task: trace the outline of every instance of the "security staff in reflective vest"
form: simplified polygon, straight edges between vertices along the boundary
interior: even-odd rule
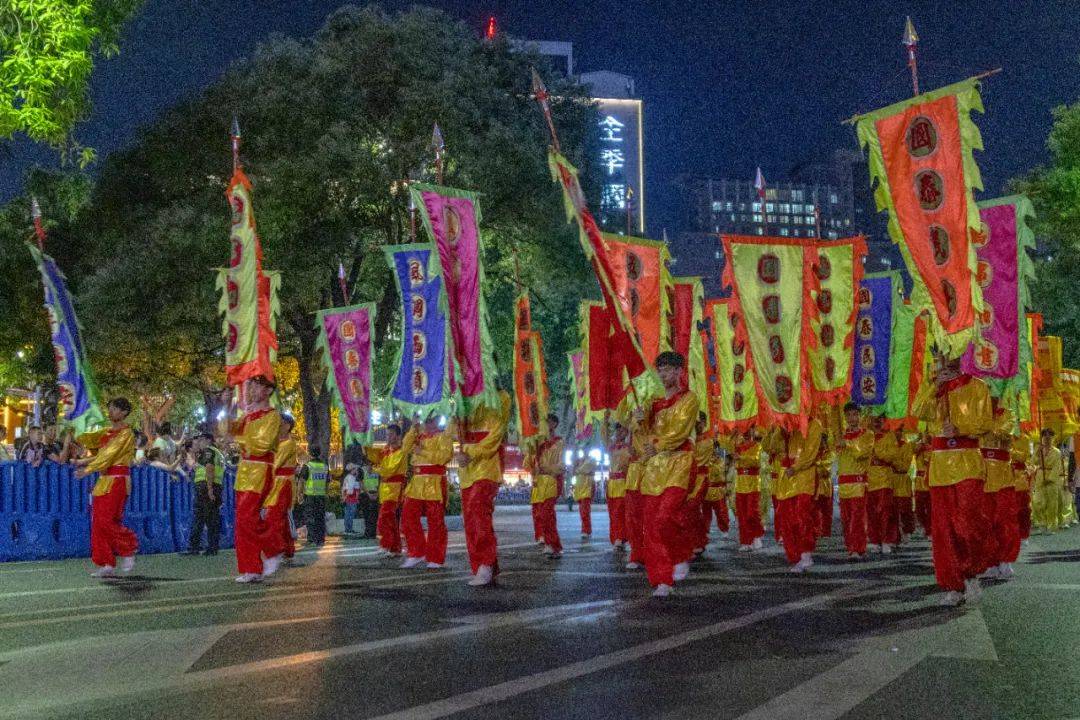
[[[321,459],[321,450],[317,447],[312,447],[310,451],[311,458],[300,471],[299,476],[303,483],[303,491],[305,498],[306,519],[308,542],[321,547],[325,540],[325,534],[326,490],[329,477],[328,467]]]
[[[222,502],[222,483],[225,467],[223,454],[213,445],[213,434],[203,433],[194,438],[194,448],[196,452],[196,465],[194,471],[194,516],[189,539],[189,547],[185,555],[196,555],[200,553],[203,531],[206,530],[207,544],[204,554],[208,556],[216,555],[219,548],[220,529],[221,523],[220,510]]]

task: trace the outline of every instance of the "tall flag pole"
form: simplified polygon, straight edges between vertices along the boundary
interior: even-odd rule
[[[235,174],[240,168],[239,152],[241,141],[241,132],[237,117],[234,115],[232,120],[231,131],[231,142],[232,150],[233,170]]]
[[[101,408],[99,394],[89,364],[72,298],[66,286],[65,278],[53,258],[44,252],[46,237],[38,202],[35,198],[32,203],[32,214],[37,244],[26,244],[38,267],[44,288],[44,306],[48,312],[60,397],[61,412],[64,421],[72,426],[79,435],[105,423]]]
[[[759,198],[760,209],[762,214],[763,228],[763,234],[768,234],[768,227],[765,202],[766,194],[766,182],[759,165],[756,169],[756,174],[754,183],[754,187]]]
[[[342,262],[339,260],[338,277],[339,286],[342,292],[343,304],[348,304],[350,300],[350,295],[347,287],[345,270]]]
[[[556,154],[561,154],[561,150],[556,129],[552,117],[550,105],[550,95],[540,76],[534,68],[532,71],[532,96],[540,105],[549,129],[552,146]]]
[[[439,126],[436,122],[433,127],[432,142],[431,147],[433,151],[435,159],[436,178],[439,185],[442,185],[444,181],[444,164],[445,142]]]
[[[916,51],[919,38],[915,30],[910,16],[907,16],[902,44],[906,47],[908,55],[908,64],[911,71],[913,90],[913,95],[917,96],[920,94]]]

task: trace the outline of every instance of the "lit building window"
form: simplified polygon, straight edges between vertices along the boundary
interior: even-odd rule
[[[793,234],[796,238],[801,236],[801,231],[798,227],[793,230]]]
[[[752,211],[756,212],[760,212],[761,210],[761,203],[759,202],[752,202],[751,207]]]
[[[764,235],[764,229],[760,226],[756,228],[756,234],[760,235]]]
[[[776,221],[776,216],[774,215],[767,215],[767,222],[771,223],[775,223]]]
[[[791,220],[790,216],[786,215],[781,215],[779,218],[779,222],[783,224],[790,224]]]
[[[805,207],[805,211],[808,213],[813,213],[815,210],[815,206],[812,204],[807,204]]]
[[[789,236],[789,229],[786,227],[782,227],[780,230],[780,235],[785,237]]]
[[[802,202],[804,199],[804,192],[801,190],[792,190],[791,195],[791,200],[798,202]]]
[[[713,212],[721,212],[723,209],[723,204],[719,201],[713,201],[712,208]]]
[[[837,239],[839,234],[835,231],[830,231],[829,234],[829,238],[832,239]]]
[[[790,211],[791,205],[788,203],[781,203],[779,206],[779,211],[784,214],[788,214],[791,210]]]
[[[800,204],[792,204],[791,207],[791,212],[798,214],[803,214],[803,206]]]
[[[760,214],[754,214],[753,217],[753,222],[757,223],[761,223],[762,221],[762,215]]]
[[[766,200],[775,200],[777,196],[777,190],[774,188],[766,188]]]
[[[775,205],[772,203],[766,203],[766,212],[771,213],[775,211]]]
[[[836,193],[830,193],[830,203],[833,204],[837,204],[838,202],[838,197]]]
[[[728,200],[725,204],[725,209],[730,212],[733,208],[733,203],[729,201]]]

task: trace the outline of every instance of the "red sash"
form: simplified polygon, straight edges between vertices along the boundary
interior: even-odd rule
[[[931,442],[931,449],[935,451],[960,450],[963,449],[978,449],[978,442],[975,438],[961,437],[934,437]]]

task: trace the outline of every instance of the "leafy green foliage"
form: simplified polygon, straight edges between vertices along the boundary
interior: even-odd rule
[[[1034,205],[1036,216],[1033,226],[1039,242],[1039,257],[1036,263],[1036,278],[1032,297],[1035,308],[1043,314],[1045,322],[1044,333],[1064,337],[1064,362],[1067,367],[1080,367],[1080,288],[1075,279],[1076,268],[1080,266],[1080,104],[1058,107],[1054,112],[1055,121],[1047,142],[1051,157],[1050,163],[1033,171],[1030,175],[1014,183],[1016,189],[1028,195]]]
[[[109,56],[117,52],[117,42],[122,24],[142,5],[142,0],[5,0],[0,12],[0,138],[9,138],[16,133],[23,133],[31,139],[67,149],[68,138],[73,127],[88,111],[87,87],[95,55]],[[94,158],[92,149],[75,147],[76,158],[83,167]]]

